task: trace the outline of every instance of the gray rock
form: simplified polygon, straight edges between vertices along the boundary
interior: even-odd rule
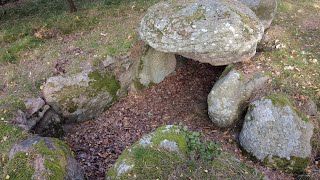
[[[142,149],[147,150],[149,149],[153,151],[155,150],[161,153],[171,154],[175,157],[182,158],[186,156],[188,152],[187,143],[185,136],[185,134],[181,131],[179,126],[171,125],[166,125],[168,126],[163,126],[151,133],[146,135],[131,147],[127,148],[112,168],[110,168],[106,179],[126,179],[127,174],[133,170],[135,166],[139,166],[139,160],[136,160],[144,156],[139,156],[135,155]],[[144,154],[147,156],[149,154]]]
[[[115,59],[113,57],[109,56],[108,55],[106,60],[102,62],[104,67],[106,67],[114,63],[115,63]]]
[[[45,101],[41,98],[39,97],[37,98],[30,98],[26,99],[24,103],[25,103],[26,111],[27,115],[30,116],[37,112],[38,111],[45,105]]]
[[[43,91],[43,95],[47,103],[57,112],[62,115],[66,118],[67,122],[77,122],[85,120],[89,120],[95,117],[104,111],[104,109],[111,105],[113,101],[117,98],[117,92],[120,88],[120,85],[118,81],[112,74],[108,72],[93,71],[84,72],[71,76],[57,76],[49,78],[44,86]]]
[[[168,53],[164,53],[156,50],[152,48],[149,48],[146,54],[142,59],[140,63],[140,68],[138,76],[139,82],[143,85],[147,87],[151,84],[157,84],[161,82],[164,78],[171,74],[175,70],[176,66],[176,59],[174,54]]]
[[[4,168],[4,172],[9,174],[13,171],[17,174],[21,174],[25,173],[20,171],[26,168],[21,168],[17,169],[11,166],[16,163],[20,163],[19,167],[28,166],[32,166],[34,170],[32,175],[26,173],[25,178],[44,180],[54,178],[59,179],[76,180],[80,180],[84,179],[84,175],[82,169],[78,164],[73,157],[71,152],[65,143],[57,139],[52,138],[32,137],[28,139],[16,144],[11,148],[9,156],[9,161]],[[19,158],[15,158],[21,156],[22,153],[27,160],[28,161],[19,162]]]
[[[277,7],[277,0],[237,0],[252,9],[258,17],[262,23],[265,29],[269,28],[275,15]]]
[[[315,116],[317,113],[317,109],[318,109],[316,104],[310,99],[309,99],[307,100],[306,100],[302,106],[302,110],[301,108],[302,112],[304,112],[306,115],[311,116]]]
[[[284,168],[284,170],[292,172],[297,172],[301,173],[307,167],[311,153],[311,147],[310,140],[313,134],[313,124],[304,121],[293,108],[288,100],[281,96],[277,95],[271,95],[273,96],[263,98],[252,103],[251,104],[247,113],[245,119],[239,138],[241,146],[248,152],[255,156],[259,160],[276,168]]]
[[[214,65],[224,65],[242,61],[249,59],[255,54],[258,41],[261,40],[263,33],[263,26],[254,13],[247,7],[239,2],[231,0],[224,1],[218,0],[210,0],[212,1],[201,0],[187,1],[181,0],[163,1],[151,7],[145,16],[142,20],[139,31],[140,37],[152,47],[159,51],[178,54],[191,59]]]
[[[251,79],[246,78],[238,71],[233,69],[218,81],[213,87],[208,96],[208,112],[209,116],[213,123],[219,127],[225,128],[234,125],[238,121],[250,98],[255,91],[262,88],[268,80],[269,78],[265,76],[257,76]]]

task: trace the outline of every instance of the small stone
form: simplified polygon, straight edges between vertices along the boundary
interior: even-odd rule
[[[38,111],[45,105],[45,101],[41,98],[39,97],[37,98],[31,98],[25,99],[27,100],[23,103],[25,103],[26,111],[27,115],[30,116],[37,112]]]
[[[115,59],[112,57],[108,55],[106,60],[105,60],[102,62],[104,67],[107,67],[112,64],[115,63]]]
[[[317,105],[310,99],[308,99],[303,103],[302,108],[302,113],[303,111],[306,115],[311,116],[315,116],[317,113]]]

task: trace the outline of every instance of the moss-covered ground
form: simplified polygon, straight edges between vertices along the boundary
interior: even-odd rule
[[[11,148],[15,143],[20,141],[26,138],[28,135],[20,129],[11,125],[4,123],[0,122],[0,177],[2,177],[3,169],[5,165],[8,161],[8,154]]]

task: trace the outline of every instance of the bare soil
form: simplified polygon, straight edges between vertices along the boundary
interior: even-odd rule
[[[104,179],[105,173],[116,161],[118,157],[126,147],[130,146],[144,135],[154,130],[161,125],[170,124],[177,124],[181,122],[189,126],[190,129],[204,133],[204,138],[220,142],[223,146],[223,150],[231,152],[243,161],[254,166],[264,173],[271,179],[293,179],[293,177],[276,170],[264,167],[257,163],[245,158],[238,146],[238,136],[240,128],[236,127],[228,130],[219,129],[212,124],[207,114],[207,97],[213,85],[218,79],[225,67],[213,67],[207,64],[202,64],[192,61],[188,61],[176,69],[175,73],[159,84],[140,92],[130,94],[125,98],[119,101],[97,119],[68,127],[69,133],[65,136],[66,140],[74,152],[76,158],[84,169],[86,174],[89,179]]]

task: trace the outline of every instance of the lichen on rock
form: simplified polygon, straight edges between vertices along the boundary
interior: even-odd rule
[[[100,113],[101,113],[117,99],[117,92],[120,88],[120,85],[118,81],[111,73],[107,72],[94,71],[85,71],[79,74],[68,77],[62,76],[57,76],[49,78],[46,83],[43,90],[43,94],[45,99],[47,103],[53,107],[53,109],[63,115],[67,120],[69,122],[88,120],[93,118]]]
[[[265,29],[269,28],[276,13],[277,5],[277,0],[237,0],[252,9],[258,17],[264,26],[264,30]]]
[[[247,7],[236,1],[222,1],[218,0],[208,1],[201,0],[191,1],[163,1],[151,7],[141,22],[139,32],[142,39],[152,47],[159,51],[178,54],[191,59],[214,65],[224,65],[242,61],[249,59],[255,54],[258,41],[262,38],[263,32],[263,27],[256,15]]]
[[[180,130],[179,126],[171,125],[167,125],[159,128],[153,132],[145,136],[128,148],[122,153],[113,167],[109,169],[106,175],[106,179],[175,179],[178,177],[182,178],[181,174],[183,174],[183,178],[192,179],[201,177],[204,179],[239,179],[243,178],[248,179],[264,179],[264,175],[255,169],[241,162],[230,154],[226,153],[221,154],[213,160],[197,160],[190,157],[192,156],[187,144],[186,131]],[[227,170],[232,169],[232,172]],[[207,172],[202,171],[207,169]]]
[[[289,100],[283,96],[275,95],[270,95],[253,102],[250,107],[245,117],[245,120],[239,138],[241,146],[259,160],[273,167],[282,169],[288,172],[299,173],[303,172],[307,166],[311,155],[311,147],[310,140],[313,134],[313,125],[309,122],[304,121],[292,106]]]
[[[245,77],[242,72],[236,69],[233,65],[229,65],[222,74],[219,80],[213,87],[208,96],[208,113],[210,118],[214,124],[218,126],[223,128],[230,127],[236,124],[248,104],[248,100],[250,99],[254,92],[264,87],[269,78],[270,77],[259,74],[252,75],[252,77]]]

